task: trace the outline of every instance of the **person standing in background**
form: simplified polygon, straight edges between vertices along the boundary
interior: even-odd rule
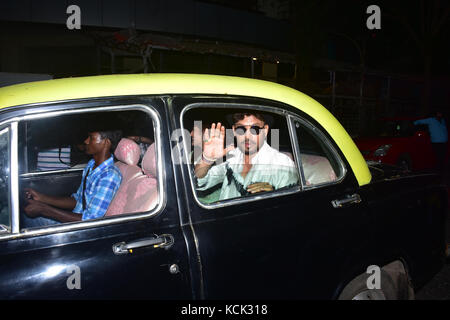
[[[448,137],[448,133],[445,121],[442,112],[436,111],[433,117],[428,118],[414,121],[414,125],[427,125],[429,130],[432,147],[435,154],[436,160],[436,167],[439,173],[443,174],[445,176],[446,167],[445,162],[447,150]]]

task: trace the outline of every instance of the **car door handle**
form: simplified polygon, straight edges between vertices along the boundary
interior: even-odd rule
[[[153,237],[146,238],[127,243],[125,242],[120,242],[113,245],[112,249],[115,255],[120,255],[127,254],[133,252],[133,249],[146,247],[161,248],[169,249],[174,243],[174,239],[172,235],[168,234],[164,234],[160,236],[156,235]]]
[[[333,200],[331,202],[334,208],[340,208],[346,205],[354,203],[360,203],[362,200],[359,194],[355,194],[351,195],[347,195],[346,198]]]

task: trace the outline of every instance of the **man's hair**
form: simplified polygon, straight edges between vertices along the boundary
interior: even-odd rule
[[[266,123],[265,117],[260,113],[248,112],[244,112],[242,113],[234,113],[232,116],[233,124],[234,124],[248,116],[253,116],[262,121],[265,123]]]
[[[100,136],[104,139],[106,138],[110,140],[111,144],[110,152],[113,154],[118,144],[122,137],[122,131],[120,130],[109,130],[107,131],[99,131]]]

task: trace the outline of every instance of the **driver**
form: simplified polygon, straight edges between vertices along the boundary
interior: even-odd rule
[[[56,222],[69,222],[94,219],[103,217],[107,210],[109,205],[121,183],[122,177],[120,170],[114,165],[113,152],[121,137],[121,131],[98,131],[94,132],[90,132],[87,138],[84,142],[86,153],[93,157],[88,163],[83,172],[82,178],[82,182],[76,193],[66,197],[57,197],[43,194],[33,189],[29,188],[25,189],[28,203],[24,210],[27,216],[35,219],[29,219],[25,221],[26,227],[36,226],[55,223]]]

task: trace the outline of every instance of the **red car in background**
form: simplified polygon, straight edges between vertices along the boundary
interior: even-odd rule
[[[366,133],[359,137],[354,139],[356,144],[366,160],[370,160],[383,163],[399,166],[406,170],[415,171],[432,169],[436,163],[435,155],[432,148],[427,126],[423,125],[414,126],[413,122],[419,118],[399,118],[386,118],[375,121],[367,128]],[[449,156],[449,152],[447,152],[447,161]]]

